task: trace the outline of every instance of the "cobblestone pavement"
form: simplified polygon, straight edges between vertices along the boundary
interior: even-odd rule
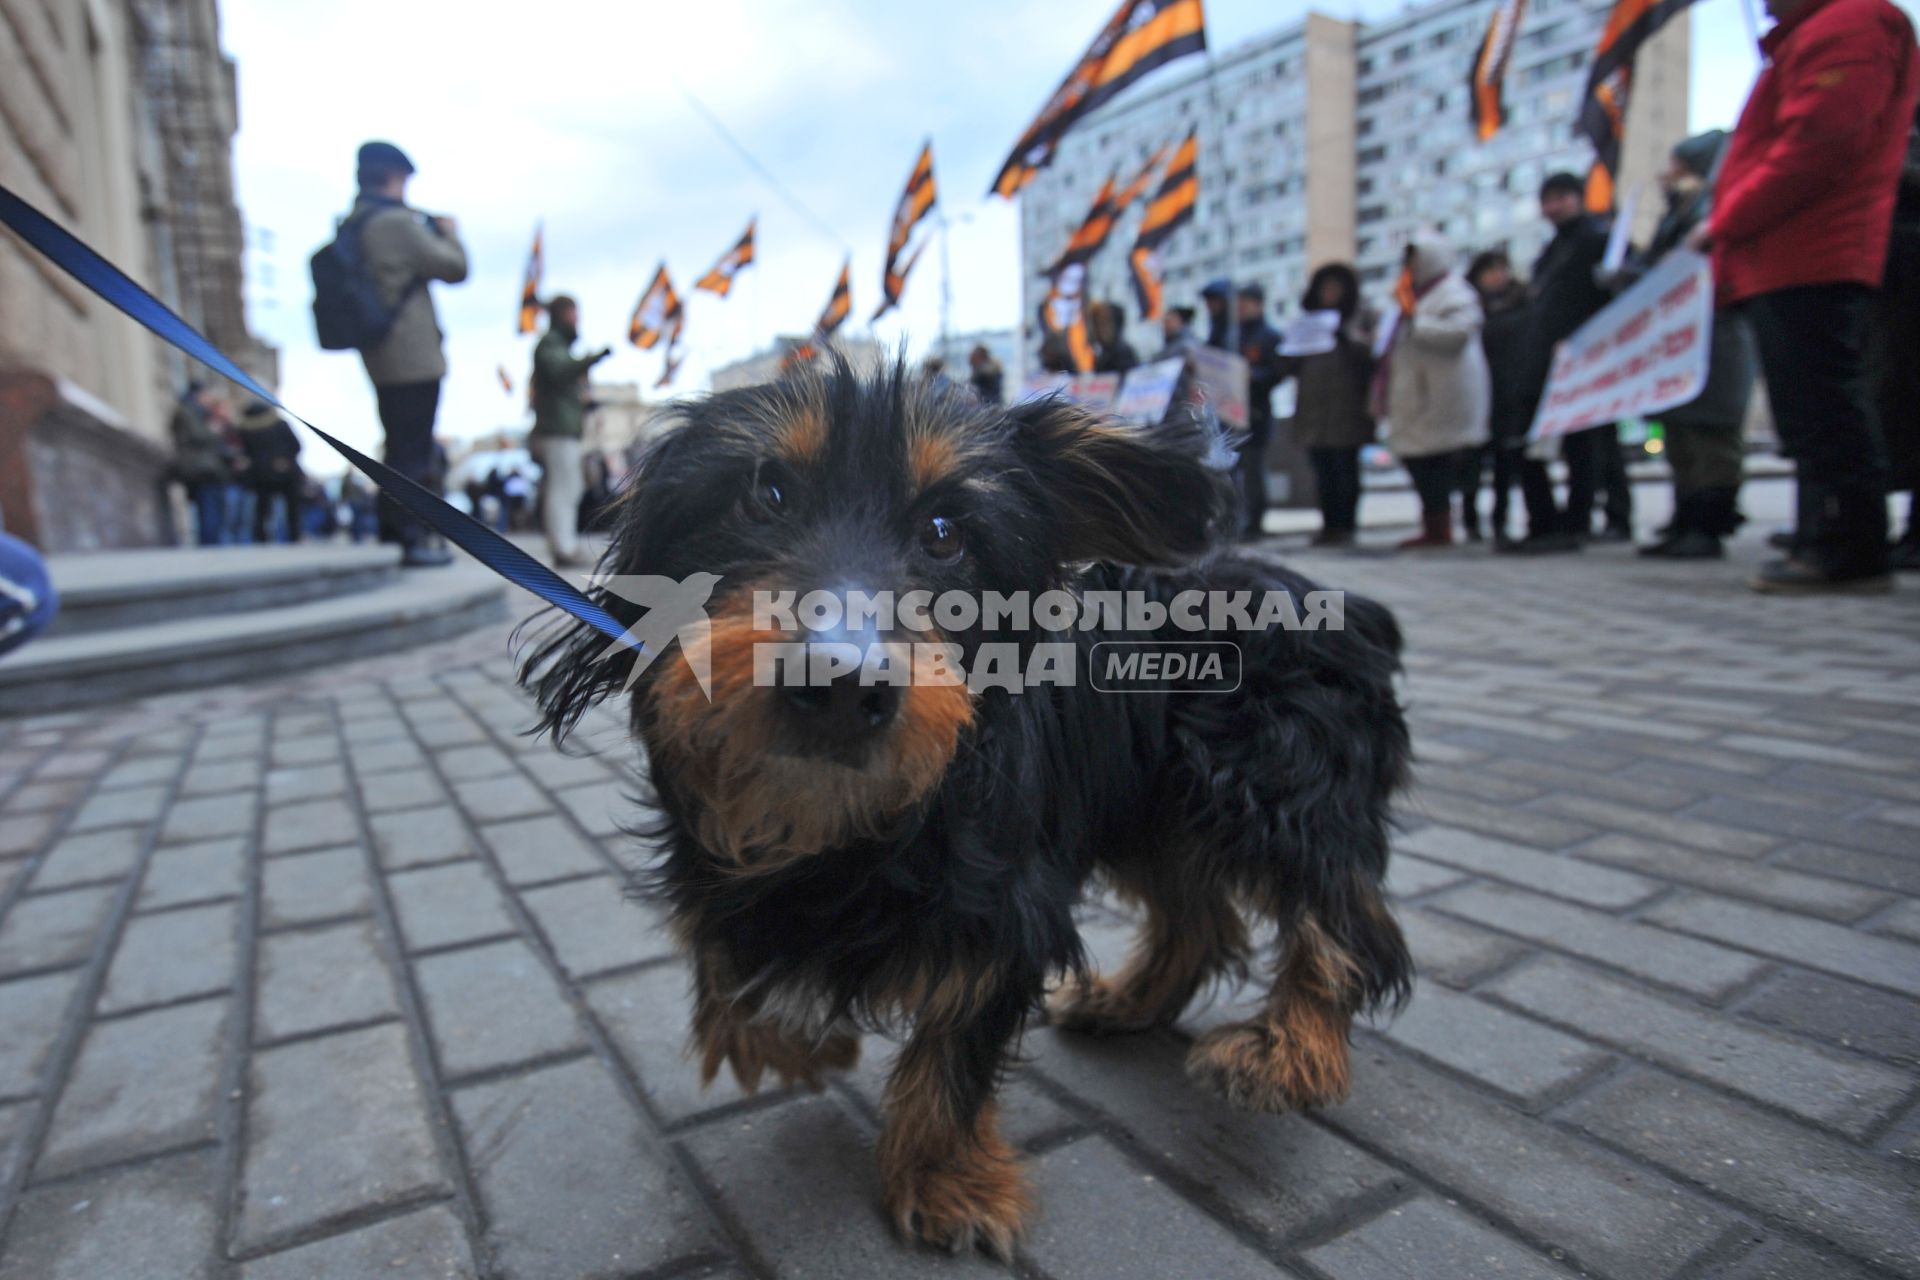
[[[1920,1276],[1920,1109],[1920,591],[1877,601],[1762,601],[1739,589],[1736,566],[1658,566],[1601,550],[1569,562],[1295,556],[1311,572],[1393,603],[1411,637],[1409,695],[1423,764],[1391,878],[1423,977],[1405,1015],[1359,1036],[1353,1101],[1318,1114],[1269,1118],[1224,1111],[1181,1078],[1182,1041],[1233,1001],[1192,1013],[1179,1034],[1090,1043],[1036,1029],[1007,1095],[1011,1133],[1029,1154],[1042,1210],[1014,1269],[1024,1277],[1776,1277]],[[993,1264],[909,1251],[887,1233],[871,1158],[884,1049],[821,1095],[702,1093],[681,1054],[686,981],[649,909],[621,900],[624,747],[606,716],[592,726],[603,755],[563,754],[526,738],[501,632],[291,680],[0,727],[0,1280],[984,1274]],[[1093,906],[1086,933],[1102,956],[1125,944],[1123,922]]]

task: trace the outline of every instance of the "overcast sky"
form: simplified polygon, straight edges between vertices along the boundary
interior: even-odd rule
[[[546,223],[546,286],[581,298],[584,341],[617,348],[599,375],[651,387],[661,356],[625,345],[625,318],[662,257],[683,294],[758,213],[759,257],[726,301],[704,293],[689,297],[688,358],[674,390],[702,391],[708,369],[761,348],[773,333],[805,331],[825,302],[843,254],[853,252],[854,331],[874,310],[888,220],[922,138],[932,136],[941,207],[951,220],[952,320],[957,331],[1015,324],[1019,308],[1017,220],[1009,202],[981,198],[1008,147],[1111,9],[1115,0],[982,0],[934,9],[884,0],[704,0],[697,4],[586,5],[484,1],[453,7],[374,0],[335,0],[322,14],[303,0],[226,0],[223,39],[239,66],[241,130],[236,144],[240,202],[254,234],[248,293],[254,330],[282,349],[283,399],[353,444],[378,441],[372,398],[355,355],[319,352],[312,341],[306,259],[350,203],[354,149],[368,137],[396,141],[417,163],[410,203],[457,217],[474,266],[466,285],[435,288],[452,364],[439,419],[443,434],[466,438],[519,422],[523,395],[502,392],[496,365],[523,384],[532,340],[512,333],[521,270],[536,221]],[[1758,65],[1737,0],[1701,0],[1694,10],[1694,127],[1730,124]],[[901,309],[874,327],[881,340],[922,345],[938,333],[941,274],[937,246],[920,260]],[[1218,50],[1296,18],[1307,5],[1269,0],[1208,0],[1209,40]],[[706,103],[828,228],[817,228],[739,159],[685,101],[680,84]],[[1401,9],[1399,0],[1338,0],[1317,7],[1343,17],[1383,17]]]

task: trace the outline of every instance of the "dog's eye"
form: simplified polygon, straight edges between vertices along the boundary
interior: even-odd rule
[[[959,524],[945,517],[935,516],[928,519],[922,527],[920,535],[920,546],[930,556],[939,560],[951,560],[959,556],[963,548],[964,541]]]
[[[752,491],[741,502],[743,513],[750,519],[760,523],[768,522],[780,514],[784,507],[785,499],[781,486],[771,478],[761,478],[756,481]]]

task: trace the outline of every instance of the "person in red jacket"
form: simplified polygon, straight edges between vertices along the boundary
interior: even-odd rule
[[[1762,568],[1751,585],[1767,592],[1890,591],[1886,451],[1869,392],[1865,357],[1869,304],[1883,272],[1908,125],[1920,92],[1920,59],[1911,22],[1890,0],[1766,0],[1777,25],[1761,41],[1766,63],[1742,114],[1721,172],[1712,216],[1691,237],[1694,248],[1711,249],[1722,304],[1745,303],[1755,331],[1782,450],[1797,463],[1800,521],[1793,553]]]

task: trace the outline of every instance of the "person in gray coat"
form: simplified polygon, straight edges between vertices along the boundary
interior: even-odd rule
[[[358,195],[348,223],[357,224],[363,258],[383,302],[395,308],[392,326],[384,341],[361,352],[374,391],[385,436],[384,460],[398,471],[438,494],[441,483],[434,464],[434,429],[442,383],[447,371],[443,340],[428,282],[461,283],[468,275],[468,260],[453,218],[428,216],[405,205],[405,188],[415,168],[404,152],[389,142],[366,142],[358,151]],[[383,495],[380,505],[381,539],[400,543],[408,567],[447,564],[451,557],[424,526]]]
[[[1707,382],[1697,399],[1657,415],[1663,427],[1674,489],[1674,517],[1661,539],[1640,549],[1641,555],[1677,559],[1715,558],[1724,555],[1721,540],[1739,527],[1738,495],[1744,468],[1743,426],[1756,377],[1756,354],[1747,321],[1736,308],[1720,308],[1714,313]],[[1674,147],[1662,179],[1667,208],[1645,251],[1631,256],[1615,284],[1623,290],[1685,241],[1690,232],[1709,216],[1710,182],[1728,135],[1717,129],[1688,138]]]

